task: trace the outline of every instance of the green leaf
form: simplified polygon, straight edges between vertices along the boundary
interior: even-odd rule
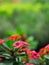
[[[35,49],[37,46],[38,42],[34,40],[34,37],[30,36],[27,40],[28,44],[29,42],[29,47],[27,48],[31,49]]]
[[[45,55],[44,58],[49,60],[49,54],[47,55]]]
[[[13,65],[13,63],[9,62],[5,62],[7,63],[0,63],[0,65]]]
[[[17,26],[16,31],[17,34],[18,32],[21,36],[23,33],[21,29],[20,26]]]
[[[9,48],[7,44],[5,43],[1,44],[7,48]]]
[[[20,53],[20,56],[25,56],[25,52],[21,52],[23,53]]]
[[[14,41],[10,40],[7,40],[6,42],[7,46],[11,49],[13,49],[12,43],[13,45]]]
[[[27,41],[30,42],[34,40],[34,38],[35,37],[31,36],[29,37],[28,37]]]

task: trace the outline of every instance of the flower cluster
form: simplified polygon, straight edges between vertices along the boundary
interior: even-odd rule
[[[0,47],[4,52],[5,50],[5,53],[8,58],[8,59],[5,57],[4,56],[5,55],[1,53],[0,55],[3,55],[3,56],[0,56],[0,62],[4,60],[3,59],[4,57],[7,61],[8,60],[11,59],[13,63],[16,62],[14,63],[18,63],[18,65],[19,65],[20,62],[26,65],[36,65],[32,63],[29,63],[30,60],[34,59],[34,60],[42,58],[41,57],[42,54],[43,56],[49,53],[49,44],[45,46],[45,47],[40,49],[39,52],[37,52],[34,50],[32,50],[28,49],[29,43],[28,45],[27,41],[23,41],[22,38],[22,36],[17,35],[13,35],[9,37],[5,40],[0,39]],[[9,43],[10,41],[11,43]],[[12,49],[11,47],[12,45]],[[7,41],[6,42],[6,40],[7,40]],[[11,42],[11,41],[12,41],[13,42]],[[5,46],[5,44],[6,44],[6,45]],[[10,45],[11,45],[11,46],[10,47]],[[3,48],[2,49],[2,47],[3,47]],[[5,48],[5,49],[4,50],[4,48]],[[14,60],[16,61],[13,61]]]
[[[47,55],[45,54],[49,53],[49,44],[44,47],[40,49],[38,53],[41,55]]]

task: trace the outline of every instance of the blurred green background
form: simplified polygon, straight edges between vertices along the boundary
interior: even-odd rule
[[[9,36],[10,35],[14,34],[18,34],[23,35],[23,34],[27,35],[27,37],[28,39],[27,38],[28,42],[30,42],[31,46],[30,47],[31,49],[35,49],[36,47],[37,50],[45,45],[49,43],[49,0],[0,0],[0,38],[5,38]]]

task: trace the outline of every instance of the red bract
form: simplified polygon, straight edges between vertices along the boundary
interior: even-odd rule
[[[49,52],[49,44],[45,46],[46,51]]]
[[[23,45],[21,41],[17,41],[19,42],[16,42],[13,44],[14,48],[21,48]]]
[[[20,52],[21,51],[22,52],[26,52],[27,48],[21,48]]]
[[[32,54],[32,58],[36,59],[39,58],[40,55],[35,51],[33,49]]]
[[[49,44],[47,45],[43,48],[42,47],[39,51],[39,54],[44,55],[48,54],[46,53],[49,52]]]
[[[7,39],[7,40],[11,40],[15,41],[16,39],[20,39],[22,37],[18,35],[13,35],[8,38]]]
[[[4,41],[5,40],[0,39],[0,43],[1,45]]]
[[[28,56],[28,59],[31,60],[32,58],[32,54],[31,50],[27,49],[26,48],[26,52]]]
[[[35,64],[26,63],[26,65],[33,65]]]
[[[41,55],[46,55],[47,53],[46,49],[45,48],[41,48],[38,53]]]
[[[29,44],[28,43],[23,41],[23,45],[25,46],[29,46]]]
[[[3,58],[0,57],[0,62],[2,62]]]
[[[32,51],[27,48],[23,48],[19,51],[24,52],[26,52],[27,55],[29,60],[33,59],[32,58]]]
[[[18,41],[13,44],[14,48],[22,48],[24,46],[28,46],[28,43],[23,41]]]
[[[35,51],[34,50],[32,51],[27,48],[22,48],[21,51],[25,51],[27,53],[29,61],[30,60],[34,58],[35,59],[39,58],[40,55]]]

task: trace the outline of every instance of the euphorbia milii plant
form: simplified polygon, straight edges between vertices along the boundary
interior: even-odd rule
[[[0,39],[0,51],[1,49],[0,54],[0,62],[9,61],[10,61],[14,64],[12,65],[36,65],[30,62],[30,60],[34,59],[35,60],[39,59],[41,62],[41,58],[44,59],[40,56],[43,55],[43,56],[49,53],[49,45],[48,45],[43,48],[42,47],[42,51],[40,48],[40,51],[38,53],[34,50],[32,50],[28,49],[29,44],[26,40],[22,39],[22,36],[18,35],[13,35],[5,39],[4,40]],[[39,65],[43,65],[39,62],[38,61]]]

